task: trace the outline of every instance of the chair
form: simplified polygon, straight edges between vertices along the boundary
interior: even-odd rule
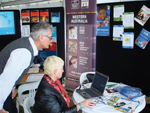
[[[35,101],[34,102],[34,97],[27,97],[24,101],[23,107],[24,111],[24,113],[32,113],[31,109],[30,108],[34,105]]]
[[[83,81],[88,81],[89,83],[87,76],[85,75],[90,74],[95,74],[95,72],[85,72],[81,74],[80,79],[80,85],[81,85],[85,82]]]
[[[20,85],[18,89],[18,97],[16,99],[16,106],[18,110],[19,113],[19,105],[23,107],[23,103],[25,99],[25,98],[30,97],[34,98],[35,96],[35,90],[38,88],[39,82],[31,82],[33,83],[28,83]],[[26,92],[26,94],[23,93]]]

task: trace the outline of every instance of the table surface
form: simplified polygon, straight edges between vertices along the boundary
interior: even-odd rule
[[[24,83],[25,83],[27,79],[30,74],[44,74],[44,71],[43,70],[39,70],[41,71],[37,73],[28,73],[22,77],[22,78],[19,82],[19,84]]]
[[[123,113],[121,112],[116,110],[111,107],[112,106],[107,105],[103,105],[102,107],[94,109],[86,108],[88,107],[81,109],[85,112],[90,113]],[[133,113],[138,113],[142,110],[143,110],[146,104],[145,97],[146,96],[141,96],[143,97],[139,97],[133,100],[137,101],[141,102],[140,103],[138,107],[137,107]],[[76,88],[73,93],[73,100],[75,104],[79,103],[85,100],[82,96],[77,93],[76,90],[78,88]],[[105,97],[109,97],[112,96],[112,93],[108,93],[105,91],[104,93]],[[89,83],[87,84],[86,85],[87,88],[91,86],[91,83]],[[114,82],[108,82],[107,85],[110,84],[114,84]]]

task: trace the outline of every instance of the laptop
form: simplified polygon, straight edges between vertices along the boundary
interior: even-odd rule
[[[106,75],[102,73],[96,71],[95,76],[94,74],[94,79],[93,80],[90,88],[84,89],[76,89],[76,92],[82,96],[83,98],[88,99],[95,97],[97,97],[102,96],[105,90],[106,85],[109,79],[109,76]]]

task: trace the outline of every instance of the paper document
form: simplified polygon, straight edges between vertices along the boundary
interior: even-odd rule
[[[26,82],[36,81],[40,81],[42,78],[44,74],[29,74],[31,75],[27,78]]]
[[[29,73],[38,73],[39,72],[39,68],[30,68],[28,72]]]
[[[124,112],[129,112],[133,111],[137,108],[140,103],[139,101],[135,101],[125,98],[121,98],[117,96],[115,96],[107,102],[108,105],[113,106],[112,108],[119,111]]]

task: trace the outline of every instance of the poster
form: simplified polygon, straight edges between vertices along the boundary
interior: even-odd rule
[[[96,50],[96,5],[96,0],[65,0],[66,8],[66,53],[66,82],[65,87],[68,88],[74,89],[80,85],[79,81],[80,77],[80,75],[84,72],[94,72],[95,70]]]
[[[45,22],[49,22],[49,10],[47,9],[43,9],[41,10],[40,11],[40,21]]]
[[[96,36],[109,36],[110,34],[110,5],[97,5],[97,9],[96,20],[96,25],[97,23],[96,28],[97,28],[96,31]]]
[[[28,10],[24,10],[20,13],[22,14],[22,23],[30,23],[30,11]]]
[[[45,49],[43,50],[45,51],[40,52],[42,56],[44,59],[48,56],[57,55],[57,27],[55,26],[53,26],[54,30],[52,34],[52,41],[49,46],[49,48]]]
[[[39,10],[31,10],[31,23],[38,23],[39,21]]]
[[[51,12],[51,22],[54,23],[60,23],[60,12]]]

